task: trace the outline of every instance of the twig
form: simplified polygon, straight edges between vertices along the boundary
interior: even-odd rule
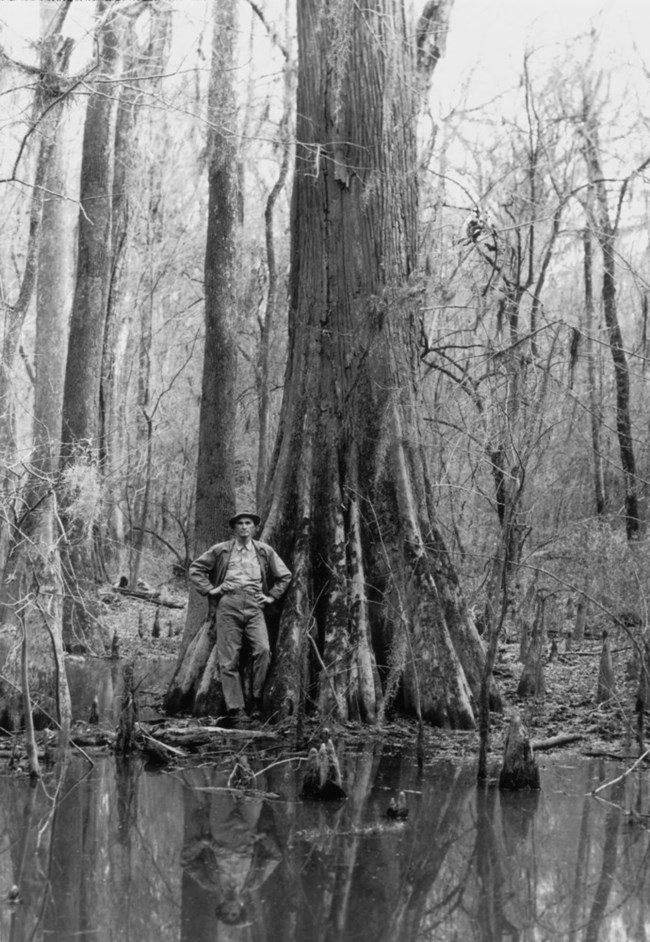
[[[606,788],[618,783],[628,776],[650,753],[650,749],[647,749],[632,765],[632,766],[619,776],[613,780],[604,783],[590,793],[593,797],[601,791]]]
[[[279,760],[253,773],[254,777],[259,776],[280,765],[295,762],[302,763],[307,761],[307,757],[301,756],[295,756]]]
[[[158,746],[176,756],[182,758],[186,758],[188,753],[174,746],[165,743],[161,740],[151,735],[144,730],[140,724],[136,724],[138,730],[143,737]]]

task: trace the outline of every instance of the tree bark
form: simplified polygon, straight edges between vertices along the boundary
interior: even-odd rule
[[[537,598],[537,606],[535,620],[530,639],[522,672],[517,689],[517,697],[531,697],[542,699],[545,695],[545,686],[543,654],[546,637],[545,616],[545,597],[538,591]]]
[[[194,532],[191,547],[192,558],[228,534],[228,520],[234,511],[236,491],[235,454],[237,407],[237,284],[238,268],[236,236],[240,222],[240,196],[237,172],[233,72],[237,17],[235,5],[226,0],[215,0],[213,7],[214,24],[211,73],[208,107],[209,135],[209,190],[207,236],[205,260],[205,333],[202,392],[201,396]],[[206,601],[195,592],[190,592],[186,621],[178,663],[179,670],[189,645],[197,633],[207,613]],[[200,684],[201,672],[194,679]]]
[[[89,98],[84,130],[80,201],[77,274],[72,311],[64,390],[62,428],[62,466],[66,483],[62,497],[66,535],[63,557],[68,592],[64,625],[64,639],[67,647],[83,650],[90,646],[100,650],[106,640],[102,635],[94,602],[95,569],[93,555],[95,521],[92,514],[93,496],[98,497],[100,483],[98,474],[100,421],[99,397],[111,261],[111,225],[114,139],[117,98],[99,85]],[[119,12],[113,12],[108,4],[101,2],[98,7],[99,22],[97,38],[99,76],[110,82],[119,76],[121,61],[118,24]]]
[[[291,66],[287,61],[284,76],[285,97],[284,110],[279,132],[282,155],[278,176],[267,198],[264,217],[266,254],[268,277],[267,297],[264,314],[260,319],[260,344],[257,368],[258,404],[258,447],[256,485],[256,498],[258,506],[262,505],[264,499],[268,470],[270,447],[270,361],[272,332],[277,317],[279,289],[279,281],[276,256],[274,230],[275,206],[286,183],[290,165],[291,149],[288,133],[291,109],[289,98],[292,85]]]
[[[37,97],[37,114],[47,109],[47,117],[41,125],[42,141],[37,163],[35,204],[32,210],[33,265],[36,278],[36,304],[35,373],[32,453],[20,506],[22,510],[12,530],[2,589],[2,620],[23,633],[26,663],[21,666],[24,678],[31,677],[40,702],[51,715],[58,713],[61,753],[67,748],[71,716],[70,698],[64,664],[62,636],[62,582],[58,547],[60,532],[54,488],[60,449],[60,427],[70,302],[74,285],[74,246],[69,234],[74,228],[71,175],[65,128],[66,103],[63,92],[69,47],[60,42],[60,31],[67,10],[42,5],[42,78]],[[10,714],[16,697],[14,686],[0,686],[0,712]],[[11,655],[3,670],[5,677],[19,679],[18,665]],[[25,706],[25,723],[32,723]]]
[[[600,434],[603,420],[602,407],[597,395],[596,374],[596,352],[594,348],[594,308],[593,285],[593,262],[591,236],[589,229],[585,228],[583,235],[585,302],[587,377],[593,458],[594,487],[596,514],[601,517],[605,512],[606,503],[602,452],[600,440]]]
[[[363,5],[306,0],[298,5],[299,72],[296,170],[293,192],[289,358],[263,538],[274,542],[295,573],[283,612],[268,699],[281,716],[297,711],[305,695],[322,710],[373,722],[383,704],[382,678],[398,672],[401,706],[413,710],[420,690],[422,716],[441,725],[472,728],[484,654],[435,518],[420,432],[416,226],[414,57],[401,0],[379,0]],[[311,632],[321,657],[309,665],[303,641],[305,632]]]
[[[527,788],[538,789],[540,785],[539,769],[530,743],[529,734],[517,712],[511,718],[505,744],[503,762],[499,779],[499,788],[517,790]]]
[[[602,253],[603,269],[602,295],[603,308],[614,372],[616,395],[616,426],[624,485],[626,533],[628,540],[636,539],[639,529],[638,487],[631,422],[629,369],[618,314],[616,295],[616,247],[617,223],[613,223],[610,217],[605,179],[601,160],[596,122],[591,101],[587,95],[585,100],[582,133],[589,180],[593,191],[593,203],[591,224]]]

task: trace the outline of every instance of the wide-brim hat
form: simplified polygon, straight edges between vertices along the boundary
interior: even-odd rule
[[[252,511],[248,510],[241,510],[234,515],[230,518],[229,523],[231,529],[239,519],[243,517],[247,517],[251,518],[254,522],[255,526],[259,525],[261,519],[258,514]]]

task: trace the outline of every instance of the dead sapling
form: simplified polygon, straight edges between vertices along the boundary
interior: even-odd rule
[[[597,704],[604,704],[610,702],[616,695],[616,682],[611,653],[611,649],[607,631],[603,631],[602,640],[602,646],[600,659],[596,693],[596,700]]]
[[[160,612],[159,608],[156,607],[153,623],[151,635],[152,639],[159,639],[161,635]]]
[[[644,711],[650,707],[650,632],[646,629],[642,635],[639,650],[636,655],[640,663],[637,665],[638,673],[638,685],[635,703],[636,721],[636,737],[640,756],[645,751],[644,738]]]

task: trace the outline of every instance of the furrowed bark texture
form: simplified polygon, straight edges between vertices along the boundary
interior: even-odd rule
[[[91,512],[82,512],[75,504],[76,490],[97,488],[95,481],[99,459],[100,411],[100,384],[111,266],[113,157],[117,105],[114,97],[106,94],[102,84],[89,97],[85,121],[81,170],[77,273],[71,316],[62,410],[61,455],[62,468],[82,483],[63,491],[61,500],[66,538],[62,550],[62,565],[67,586],[64,613],[64,643],[69,651],[102,653],[108,639],[98,620],[99,610],[95,587],[97,570],[94,555],[95,522]],[[99,24],[97,30],[98,75],[109,81],[118,79],[121,69],[120,39],[122,26],[118,13],[104,3],[98,5]]]
[[[237,172],[237,148],[233,128],[235,124],[233,78],[237,16],[236,7],[227,0],[220,0],[213,5],[214,27],[208,114],[210,123],[209,144],[209,194],[205,267],[205,341],[200,416],[194,535],[191,556],[197,556],[214,543],[229,536],[228,521],[235,505],[235,468],[237,352],[237,279],[238,275],[236,237],[239,225],[240,197]],[[180,668],[189,645],[199,630],[207,612],[206,600],[192,590],[189,597],[187,616],[178,664]],[[170,703],[174,701],[175,691],[169,690]]]
[[[418,375],[418,318],[416,274],[417,191],[414,128],[417,105],[413,97],[414,51],[407,35],[402,0],[373,0],[363,5],[305,0],[298,5],[299,53],[297,151],[293,197],[289,361],[264,534],[292,564],[294,578],[285,601],[267,697],[280,716],[297,711],[304,694],[309,704],[341,716],[374,721],[383,705],[383,682],[398,673],[400,704],[413,711],[420,697],[423,718],[442,725],[473,727],[473,699],[478,693],[483,650],[463,601],[454,570],[435,520],[420,433]],[[304,645],[307,631],[315,644]]]

